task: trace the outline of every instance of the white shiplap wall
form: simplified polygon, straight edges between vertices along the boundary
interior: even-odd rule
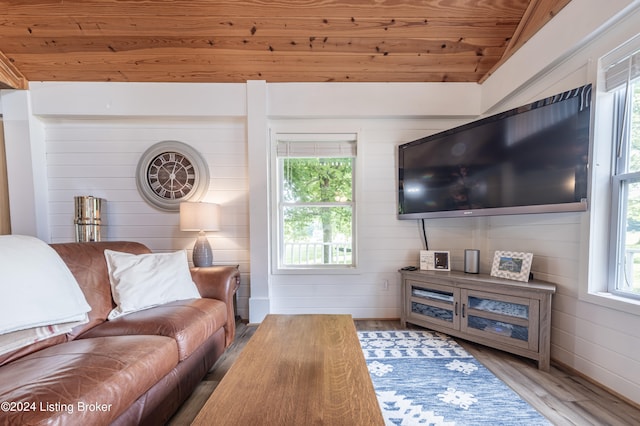
[[[213,119],[119,119],[66,119],[46,120],[46,157],[49,197],[51,242],[65,242],[74,240],[74,196],[92,195],[106,200],[102,231],[104,240],[128,240],[141,242],[157,252],[187,249],[190,253],[196,234],[180,231],[178,214],[155,209],[143,200],[136,188],[135,175],[137,163],[142,153],[150,146],[162,140],[178,140],[191,145],[201,153],[207,162],[210,170],[209,190],[203,200],[221,204],[221,231],[208,233],[214,252],[215,264],[239,264],[242,275],[242,285],[238,295],[239,313],[248,318],[247,301],[249,293],[248,215],[245,121],[237,118]]]
[[[468,121],[464,119],[431,118],[418,120],[410,119],[377,120],[367,119],[332,120],[333,128],[359,132],[357,168],[358,190],[356,195],[357,215],[357,242],[358,270],[347,274],[273,274],[272,279],[272,313],[348,313],[357,318],[400,318],[400,275],[397,270],[404,265],[418,265],[419,250],[423,248],[422,233],[417,220],[401,221],[397,219],[397,182],[396,151],[398,145]],[[451,250],[455,266],[461,267],[463,252],[472,237],[471,221],[452,221],[440,220],[437,227],[427,229],[428,238],[437,241],[441,235],[440,247],[430,247]],[[314,129],[319,127],[314,120],[297,120],[295,130],[302,128]],[[285,133],[290,124],[283,120],[271,123]]]

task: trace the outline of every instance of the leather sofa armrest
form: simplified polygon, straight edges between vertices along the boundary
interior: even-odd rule
[[[191,276],[203,298],[211,298],[223,301],[227,307],[227,323],[224,327],[225,331],[225,347],[227,347],[232,343],[235,336],[235,317],[234,296],[240,284],[240,274],[238,268],[233,266],[213,266],[211,267],[195,267],[191,268]]]

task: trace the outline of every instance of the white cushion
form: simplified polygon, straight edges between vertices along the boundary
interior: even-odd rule
[[[105,250],[105,256],[107,263],[112,293],[116,306],[109,314],[108,319],[112,320],[122,315],[178,300],[193,299],[201,297],[195,284],[192,280],[188,264],[186,250],[170,253],[134,254]]]
[[[37,327],[79,321],[87,321],[87,313],[91,310],[76,280],[62,259],[48,244],[34,237],[17,235],[0,236],[0,269],[2,276],[0,283],[0,334]]]
[[[80,321],[36,327],[15,331],[0,335],[0,356],[8,353],[49,338],[71,332],[74,327],[85,323],[89,320]]]

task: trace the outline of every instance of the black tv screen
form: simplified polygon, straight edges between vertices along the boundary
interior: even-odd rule
[[[402,219],[575,211],[586,210],[588,170],[591,88],[590,84],[536,102],[398,146],[399,186],[398,202],[399,206],[398,217]]]

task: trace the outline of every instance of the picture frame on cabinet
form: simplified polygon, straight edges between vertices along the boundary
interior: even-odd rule
[[[448,251],[420,250],[420,270],[431,270],[446,271],[450,271],[450,260],[449,262],[450,252]]]
[[[529,281],[531,267],[533,255],[532,253],[505,251],[496,251],[494,255],[491,271],[491,276],[525,282]]]

